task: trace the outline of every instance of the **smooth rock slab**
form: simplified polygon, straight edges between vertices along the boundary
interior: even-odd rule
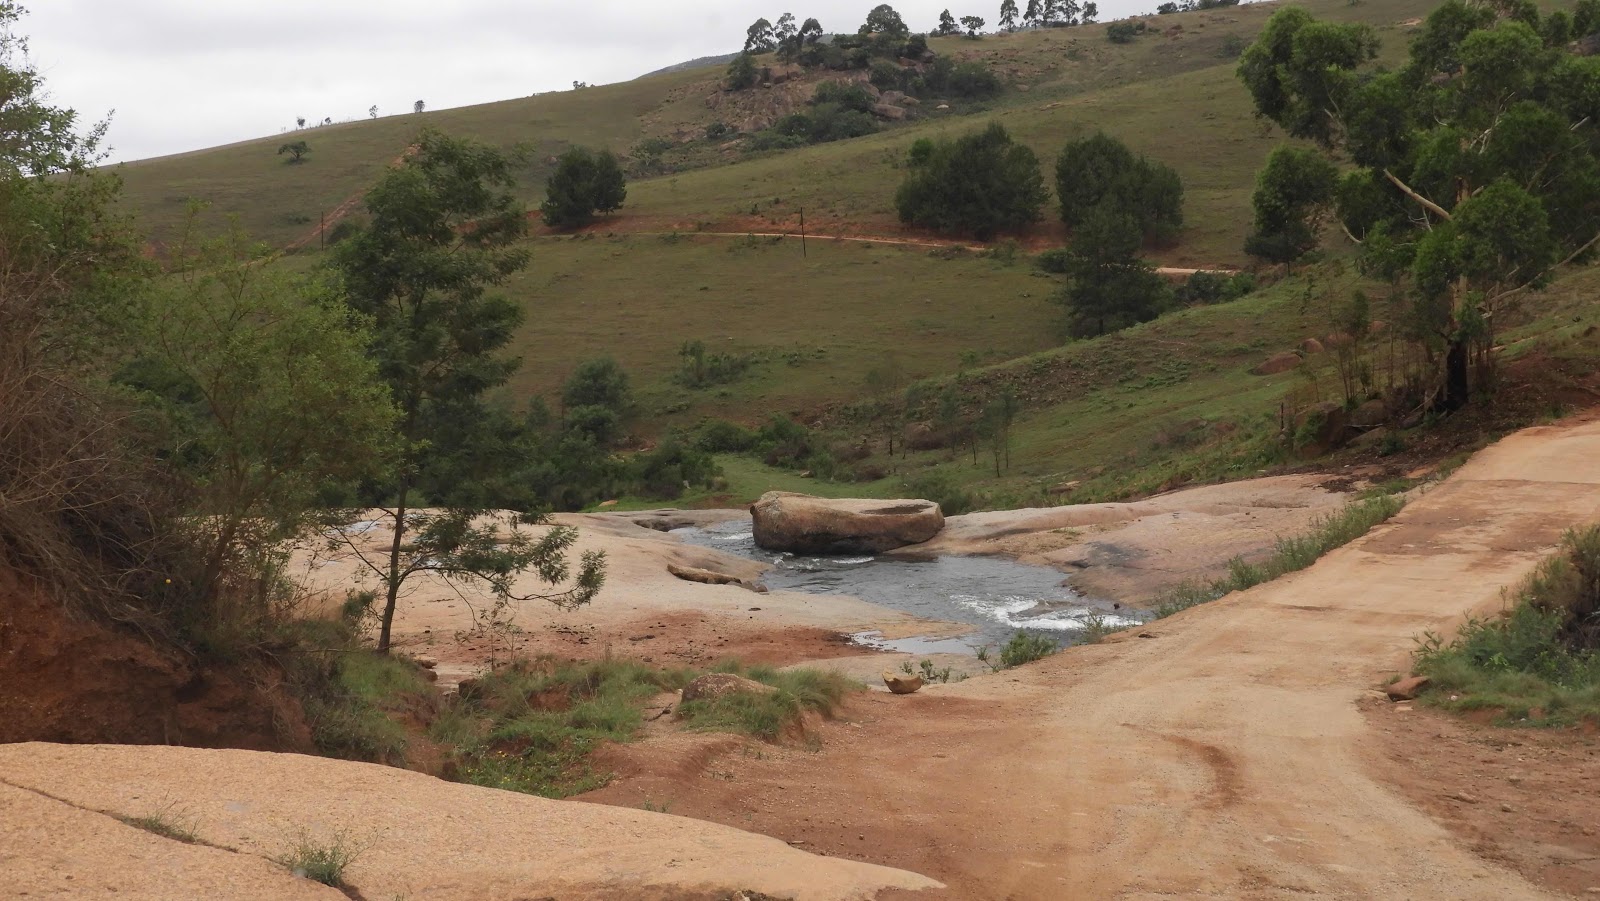
[[[755,544],[762,548],[808,555],[874,554],[926,541],[937,535],[944,525],[944,517],[938,503],[920,499],[878,500],[851,499],[835,500],[788,492],[768,492],[751,506]]]

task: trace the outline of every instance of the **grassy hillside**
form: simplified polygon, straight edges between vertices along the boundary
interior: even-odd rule
[[[853,140],[753,158],[708,145],[689,148],[700,167],[630,184],[627,208],[583,235],[533,238],[534,263],[506,287],[528,312],[517,346],[524,363],[506,391],[513,404],[554,391],[580,361],[608,354],[632,374],[647,436],[712,415],[752,424],[777,411],[832,423],[841,437],[863,434],[847,407],[864,396],[870,371],[893,366],[909,380],[962,377],[968,399],[1009,387],[1024,401],[1008,471],[996,478],[990,462],[936,450],[892,460],[879,455],[857,465],[866,483],[824,486],[741,459],[725,462],[729,483],[716,500],[746,497],[774,484],[833,493],[894,494],[907,474],[944,472],[1002,504],[1052,501],[1047,489],[1064,481],[1082,482],[1075,499],[1148,491],[1187,480],[1249,474],[1286,461],[1277,411],[1286,394],[1315,392],[1332,379],[1326,357],[1299,373],[1256,377],[1247,370],[1268,356],[1333,330],[1326,309],[1357,284],[1336,265],[1279,283],[1237,303],[1184,311],[1107,338],[1060,346],[1051,296],[1059,285],[1003,246],[986,255],[812,238],[803,256],[799,241],[708,234],[795,230],[803,208],[809,233],[917,237],[900,230],[891,207],[905,149],[916,137],[953,135],[998,119],[1050,166],[1064,141],[1101,128],[1176,168],[1185,181],[1187,223],[1176,245],[1156,254],[1167,266],[1241,265],[1255,171],[1281,137],[1256,120],[1225,49],[1254,36],[1276,4],[1257,5],[1148,19],[1158,30],[1124,46],[1108,42],[1101,26],[933,42],[938,52],[983,58],[1015,87],[987,108],[932,116]],[[424,124],[508,146],[524,141],[535,148],[522,190],[539,201],[546,158],[572,143],[628,148],[643,137],[697,133],[717,115],[706,103],[722,72],[690,69],[617,85],[310,130],[311,161],[292,167],[275,154],[280,137],[122,167],[130,201],[157,236],[174,223],[188,197],[207,199],[274,244],[304,236],[322,212],[360,194]],[[1600,321],[1588,300],[1596,277],[1585,271],[1530,299],[1520,325],[1508,331],[1509,357],[1593,367],[1583,330]],[[1391,60],[1403,55],[1410,21],[1427,13],[1432,0],[1353,4],[1345,0],[1307,0],[1316,16],[1373,23]],[[677,377],[686,340],[751,362],[744,376],[722,385],[689,389]],[[1063,238],[1052,210],[1024,243],[1042,248]],[[284,261],[297,269],[321,264],[314,248]]]
[[[659,224],[743,221],[752,208],[778,197],[785,201],[772,217],[784,222],[800,205],[817,212],[822,224],[861,231],[896,228],[888,213],[903,149],[918,136],[960,132],[998,116],[1049,163],[1065,139],[1097,126],[1115,132],[1138,149],[1177,165],[1189,185],[1191,228],[1172,260],[1214,262],[1237,259],[1237,222],[1254,169],[1275,139],[1263,136],[1221,50],[1228,38],[1253,38],[1274,4],[1149,18],[1164,31],[1122,46],[1106,41],[1103,25],[931,42],[937,52],[982,59],[1017,87],[986,109],[943,117],[925,103],[928,118],[869,137],[745,162],[737,152],[704,154],[705,161],[730,164],[633,183],[624,218]],[[307,234],[324,214],[365,189],[423,125],[531,151],[524,192],[531,202],[541,199],[549,158],[574,143],[625,151],[644,138],[698,134],[719,115],[705,101],[720,86],[721,70],[713,67],[483,105],[315,128],[121,167],[129,200],[158,238],[168,233],[191,198],[209,201],[221,212],[237,214],[250,232],[280,246]],[[1399,0],[1351,7],[1346,0],[1310,0],[1306,5],[1321,17],[1372,20],[1395,53],[1403,46],[1396,23],[1426,13],[1430,0]],[[305,139],[313,149],[306,162],[291,166],[275,150],[288,139]]]

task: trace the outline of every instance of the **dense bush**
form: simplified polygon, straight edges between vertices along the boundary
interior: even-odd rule
[[[896,195],[896,204],[901,222],[947,234],[969,234],[985,241],[1000,232],[1018,229],[1035,221],[1047,196],[1036,155],[1028,147],[1014,143],[1004,127],[995,122],[982,131],[935,144],[924,160],[917,163],[918,156],[912,156],[912,170]]]
[[[1256,286],[1255,276],[1250,273],[1242,272],[1230,275],[1214,272],[1200,271],[1193,274],[1175,293],[1174,299],[1176,303],[1185,306],[1207,305],[1231,301],[1252,293]]]
[[[1448,644],[1435,634],[1426,636],[1416,656],[1415,671],[1432,679],[1427,700],[1457,710],[1497,710],[1507,721],[1552,725],[1586,722],[1600,724],[1600,526],[1569,531],[1558,554],[1543,564],[1513,596],[1513,605],[1499,618],[1469,620]]]

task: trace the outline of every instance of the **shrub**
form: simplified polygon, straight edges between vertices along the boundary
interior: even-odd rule
[[[704,421],[696,429],[694,443],[699,449],[712,453],[738,453],[751,450],[757,443],[758,438],[755,433],[727,420],[713,419]]]
[[[869,80],[872,85],[883,91],[903,89],[906,78],[906,71],[895,61],[884,59],[874,60],[871,66]]]
[[[862,685],[837,672],[810,669],[780,670],[761,666],[745,669],[734,663],[718,666],[717,671],[739,674],[778,689],[770,694],[735,693],[709,700],[689,702],[678,706],[678,716],[692,728],[743,733],[770,741],[779,737],[784,729],[798,720],[806,710],[830,716],[849,693],[862,690]]]
[[[720,471],[708,453],[682,444],[670,438],[652,451],[635,455],[630,462],[629,470],[633,491],[644,497],[661,500],[670,500],[680,497],[686,488],[698,486],[709,486]]]
[[[1039,660],[1056,653],[1059,649],[1059,644],[1055,639],[1038,633],[1019,631],[1002,648],[1000,654],[1000,668],[1011,668]]]
[[[900,221],[943,233],[970,234],[985,241],[1000,232],[1020,228],[1037,220],[1046,196],[1037,158],[1029,147],[1014,143],[1004,127],[997,123],[953,141],[938,142],[925,162],[915,165],[895,197]]]
[[[1567,725],[1586,721],[1600,724],[1600,584],[1600,525],[1567,532],[1560,551],[1542,564],[1511,596],[1512,606],[1498,618],[1469,620],[1448,645],[1431,633],[1424,637],[1415,656],[1414,671],[1431,678],[1427,701],[1454,710],[1498,710],[1503,722],[1526,722],[1537,725]]]
[[[1137,36],[1145,31],[1144,22],[1120,21],[1111,23],[1106,30],[1107,37],[1111,42],[1121,44],[1131,43]]]
[[[926,499],[938,503],[944,515],[949,516],[961,515],[972,511],[976,505],[974,497],[957,483],[948,473],[937,471],[928,471],[904,478],[901,489],[906,497]]]
[[[301,829],[290,841],[288,848],[276,860],[297,875],[334,888],[344,888],[344,873],[365,849],[348,830],[336,830],[325,840],[315,839],[307,830]]]
[[[754,87],[757,81],[758,73],[752,56],[747,53],[741,53],[730,62],[726,74],[728,88],[732,90],[744,90]]]

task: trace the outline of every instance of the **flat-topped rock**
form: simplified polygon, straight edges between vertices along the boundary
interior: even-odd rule
[[[944,525],[944,517],[938,503],[920,499],[875,500],[871,499],[828,499],[788,492],[768,492],[751,506],[755,542],[761,548],[809,555],[874,554],[926,541],[937,535]]]

